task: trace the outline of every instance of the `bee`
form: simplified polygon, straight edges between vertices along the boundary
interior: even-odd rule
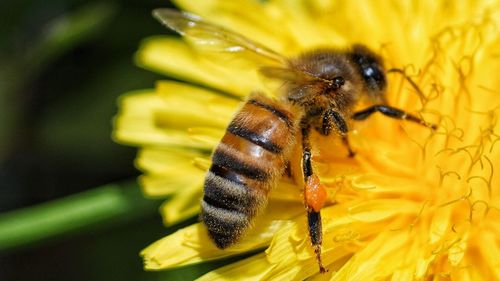
[[[210,239],[221,249],[231,246],[244,236],[256,215],[266,206],[268,193],[285,173],[295,145],[301,145],[302,155],[301,160],[305,209],[307,213],[308,231],[321,273],[326,272],[321,259],[322,232],[321,211],[326,199],[326,190],[313,170],[310,137],[313,130],[324,136],[336,135],[342,139],[351,158],[355,155],[348,142],[349,120],[364,120],[376,112],[392,118],[411,121],[435,129],[435,125],[428,123],[416,116],[387,104],[385,93],[387,82],[382,58],[366,47],[358,44],[346,49],[317,49],[289,58],[243,36],[208,22],[196,15],[169,9],[155,9],[153,14],[161,23],[200,47],[213,51],[237,53],[249,52],[271,63],[258,69],[263,76],[281,81],[284,85],[276,96],[270,97],[259,91],[252,93],[233,118],[212,156],[212,163],[204,181],[204,195],[201,204],[201,218],[207,229]],[[354,113],[354,107],[362,100],[367,100],[372,105]]]

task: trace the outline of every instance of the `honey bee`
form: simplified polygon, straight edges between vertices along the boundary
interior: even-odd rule
[[[249,52],[271,63],[275,66],[262,66],[257,70],[266,77],[283,82],[282,90],[274,97],[269,97],[258,91],[252,93],[233,118],[212,156],[212,163],[204,181],[204,195],[201,205],[201,218],[208,230],[208,234],[217,247],[223,249],[237,242],[251,225],[253,218],[267,205],[267,195],[276,183],[285,173],[295,145],[301,145],[302,151],[301,161],[305,207],[307,211],[308,230],[312,246],[316,255],[320,272],[326,272],[321,259],[322,232],[321,211],[326,199],[326,191],[313,170],[310,139],[310,133],[314,130],[323,136],[336,135],[342,139],[350,158],[355,155],[348,142],[349,120],[364,120],[377,111],[391,118],[412,121],[436,130],[436,126],[402,110],[388,105],[384,94],[387,84],[384,66],[381,58],[362,44],[345,49],[317,49],[289,58],[285,57],[250,39],[208,22],[196,15],[169,9],[155,9],[152,14],[162,23],[197,45],[215,51],[238,53]],[[368,100],[372,106],[357,112],[353,111],[355,105],[362,100]]]

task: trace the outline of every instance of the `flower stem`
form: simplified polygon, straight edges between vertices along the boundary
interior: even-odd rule
[[[103,186],[77,194],[34,206],[16,210],[0,215],[0,251],[28,245],[66,234],[78,232],[86,232],[90,229],[94,229],[104,225],[108,226],[128,222],[151,214],[157,211],[160,202],[143,198],[137,185],[135,182],[116,183]]]

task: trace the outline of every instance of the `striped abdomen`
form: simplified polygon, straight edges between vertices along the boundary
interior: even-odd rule
[[[204,197],[201,205],[202,209],[202,219],[208,229],[209,235],[219,248],[224,248],[236,242],[250,225],[252,219],[267,202],[267,195],[274,184],[283,174],[289,154],[294,143],[294,138],[297,127],[297,119],[289,107],[279,104],[275,101],[260,95],[255,95],[245,103],[229,125],[224,136],[212,156],[212,165],[206,177],[204,187]]]

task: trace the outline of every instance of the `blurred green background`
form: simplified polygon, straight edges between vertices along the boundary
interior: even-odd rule
[[[2,0],[0,4],[0,280],[188,280],[211,267],[201,266],[166,272],[144,272],[138,252],[144,247],[180,226],[168,229],[163,227],[157,208],[161,202],[142,198],[134,178],[139,174],[132,165],[136,150],[113,143],[110,138],[113,116],[117,113],[116,100],[119,95],[130,90],[153,87],[155,81],[164,77],[136,67],[133,62],[133,55],[141,40],[147,36],[166,33],[165,29],[152,18],[150,13],[153,8],[171,6],[167,1],[153,0],[103,1],[59,0],[50,1],[32,0]]]

